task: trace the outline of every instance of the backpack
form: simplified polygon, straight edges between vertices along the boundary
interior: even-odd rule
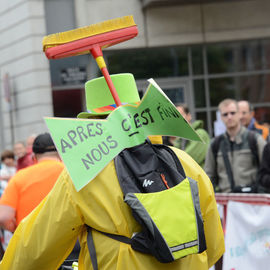
[[[159,261],[163,263],[168,263],[186,256],[192,254],[200,253],[206,250],[206,245],[202,217],[199,200],[198,186],[196,181],[186,176],[182,166],[178,158],[172,149],[164,145],[154,145],[149,141],[144,142],[146,143],[124,150],[114,159],[118,180],[124,195],[124,201],[130,206],[134,218],[142,226],[142,231],[138,232],[134,232],[131,238],[119,235],[115,235],[103,232],[102,233],[114,239],[131,245],[134,250],[152,255]],[[91,259],[95,270],[97,266],[91,233],[91,228],[88,227],[88,245]]]
[[[257,139],[256,134],[252,131],[249,130],[247,134],[247,138],[249,147],[251,151],[253,160],[253,164],[259,167],[260,162],[259,161],[258,148],[257,143]],[[218,180],[217,165],[217,154],[220,148],[221,142],[225,139],[224,134],[221,134],[215,138],[211,144],[211,148],[214,156],[215,166],[215,175],[212,180],[215,188],[218,184],[219,178]],[[222,153],[224,161],[224,162],[228,176],[228,180],[230,181],[231,189],[235,192],[243,192],[242,189],[234,186],[234,180],[233,175],[231,169],[230,163],[227,157],[227,154],[223,148],[221,148]],[[256,192],[256,187],[252,186],[250,191],[247,190],[247,192]]]

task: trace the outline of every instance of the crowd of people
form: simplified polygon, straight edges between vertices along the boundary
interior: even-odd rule
[[[118,206],[121,191],[116,187],[106,185],[107,178],[117,178],[112,165],[107,166],[96,178],[100,181],[95,181],[91,189],[86,188],[81,194],[76,191],[66,170],[60,175],[64,168],[51,137],[47,132],[37,136],[31,135],[25,142],[16,142],[12,150],[4,150],[1,155],[0,181],[1,185],[0,212],[0,225],[3,237],[5,231],[14,232],[23,219],[35,209],[27,223],[20,230],[20,234],[31,228],[33,235],[33,245],[37,244],[39,231],[34,228],[37,223],[44,229],[41,224],[46,220],[46,239],[42,252],[48,250],[47,254],[50,258],[51,250],[55,239],[61,242],[52,249],[60,256],[56,259],[51,261],[51,265],[58,265],[71,251],[78,238],[84,239],[82,249],[84,256],[88,249],[86,239],[89,232],[81,229],[84,223],[91,224],[91,228],[99,227],[92,232],[101,245],[97,248],[100,255],[103,242],[106,247],[113,246],[110,254],[117,256],[126,254],[127,250],[119,248],[119,244],[106,237],[99,235],[98,230],[110,231],[118,225],[114,223],[115,218],[112,213],[117,211],[119,220],[122,205]],[[238,101],[231,99],[226,99],[219,103],[218,109],[226,128],[226,132],[210,140],[210,136],[204,128],[201,120],[192,121],[191,113],[185,104],[179,104],[175,106],[185,119],[194,129],[204,142],[190,141],[176,137],[164,137],[164,143],[184,151],[180,153],[175,151],[185,169],[190,175],[199,176],[204,179],[204,172],[199,167],[203,168],[210,179],[216,192],[268,192],[270,188],[270,143],[268,142],[269,130],[258,124],[254,117],[254,110],[248,101]],[[122,233],[126,234],[125,229],[133,231],[136,223],[124,208],[129,220],[122,216]],[[134,258],[134,264],[153,264],[158,269],[159,265],[152,260],[148,261],[143,256],[140,263]],[[102,201],[95,201],[98,196],[99,192],[108,194]],[[40,204],[54,186],[56,187],[45,203]],[[14,242],[20,251],[20,245],[24,248],[24,242]],[[62,210],[53,215],[49,213],[58,207]],[[60,232],[57,224],[65,224],[65,228]],[[217,243],[212,242],[207,238],[208,244],[214,247]],[[2,243],[5,250],[7,244],[2,239]],[[201,185],[208,185],[206,178]],[[213,216],[211,222],[217,222]],[[115,204],[112,211],[111,202]],[[65,248],[61,253],[60,246]],[[109,193],[113,189],[116,194]],[[24,241],[29,241],[27,235]],[[83,262],[86,266],[90,262]],[[24,255],[18,252],[19,257]],[[185,156],[185,151],[190,156]],[[194,159],[199,166],[194,164]],[[108,223],[103,223],[105,218]],[[9,260],[8,264],[12,264]]]
[[[64,167],[59,156],[49,133],[42,134],[29,136],[25,142],[20,141],[14,144],[13,150],[4,150],[1,155],[1,167],[0,171],[1,179],[0,217],[0,227],[2,230],[2,238],[1,240],[3,249],[5,249],[11,236],[9,232],[14,232],[21,220],[29,214],[42,200],[50,191]]]
[[[25,142],[21,141],[16,142],[13,146],[13,149],[7,149],[3,151],[2,151],[1,155],[0,172],[0,194],[1,196],[7,184],[11,177],[15,175],[15,173],[22,169],[34,164],[34,161],[32,153],[32,148],[33,142],[36,137],[37,136],[33,134],[28,137]]]
[[[4,269],[17,269],[21,265],[26,269],[58,269],[74,248],[78,239],[80,244],[79,268],[88,269],[109,269],[183,269],[208,269],[220,258],[224,251],[224,237],[211,182],[201,167],[186,153],[176,148],[156,148],[166,169],[160,174],[160,167],[155,167],[153,162],[160,159],[155,158],[156,152],[147,160],[143,150],[145,146],[162,144],[162,138],[158,136],[153,136],[143,144],[133,147],[130,153],[133,157],[130,164],[130,159],[126,157],[125,162],[118,166],[120,171],[116,172],[116,164],[112,159],[97,176],[80,190],[76,190],[66,167],[57,179],[56,172],[49,176],[52,169],[48,167],[43,171],[46,161],[41,161],[24,169],[19,170],[10,180],[0,200],[0,227],[14,232],[0,265]],[[192,189],[194,199],[189,202],[196,207],[198,216],[186,221],[187,226],[193,224],[194,234],[188,234],[191,241],[184,242],[179,247],[173,246],[165,257],[171,260],[172,252],[183,252],[182,259],[173,259],[170,264],[165,264],[157,259],[153,250],[158,250],[167,246],[155,240],[151,246],[148,241],[152,238],[153,229],[147,230],[133,216],[128,204],[123,199],[123,192],[118,181],[120,176],[125,176],[130,169],[134,178],[142,177],[143,186],[146,190],[162,180],[161,184],[165,196],[173,178],[184,182],[180,187],[187,191]],[[137,91],[137,87],[126,87],[122,81],[123,74],[113,79],[116,84],[120,100],[125,103],[126,91]],[[100,104],[109,107],[104,97],[108,92],[104,78],[99,78],[105,82],[101,88],[101,100],[92,99],[87,101],[87,107],[99,108]],[[50,154],[56,152],[52,144],[43,142],[42,153],[37,150],[38,136],[33,143],[33,153],[37,162],[39,155],[46,153]],[[190,148],[196,157],[197,147],[202,146],[202,154],[206,151],[205,145],[199,143],[195,146],[188,142],[182,142],[185,146]],[[194,128],[205,140],[209,140],[209,136],[202,128],[201,122],[197,122]],[[50,186],[47,190],[38,182],[47,177],[51,178]],[[182,212],[177,211],[168,215],[168,211],[171,207],[166,208],[165,217],[182,216]],[[94,112],[84,114],[94,119],[99,119],[101,114]],[[143,172],[138,168],[139,165],[150,173],[145,177],[139,175]],[[130,84],[135,84],[135,80],[129,74],[125,74]],[[182,234],[177,233],[179,228],[170,223],[181,240]],[[133,238],[141,231],[136,243],[130,244]],[[29,199],[38,197],[38,193],[46,198],[39,198],[35,202]],[[184,188],[187,182],[192,188],[188,189]],[[86,86],[86,91],[96,90]],[[173,204],[169,197],[165,202]],[[44,194],[54,185],[47,196]],[[203,217],[203,223],[199,222],[199,217]],[[197,233],[196,228],[200,228],[201,234]],[[168,162],[175,161],[174,167]],[[22,203],[18,209],[18,199]],[[50,164],[59,162],[50,160]],[[161,234],[155,229],[155,235]],[[199,164],[205,163],[203,158]],[[63,168],[59,164],[59,172]],[[137,243],[139,249],[133,247]],[[146,241],[142,246],[141,240]],[[171,195],[175,194],[173,188]],[[187,200],[183,197],[185,205]]]
[[[182,138],[168,137],[164,137],[164,143],[181,149],[188,153],[205,171],[211,180],[216,192],[241,192],[252,193],[257,192],[266,193],[270,193],[270,153],[269,130],[266,126],[259,124],[254,117],[255,113],[254,109],[249,101],[243,100],[238,101],[231,99],[225,99],[219,103],[218,109],[222,120],[225,125],[226,131],[220,135],[210,139],[209,135],[203,127],[203,122],[199,120],[194,121],[191,125],[201,137],[205,144],[194,141],[188,141]],[[186,104],[181,104],[176,106],[178,110],[187,121],[191,124],[191,115]]]

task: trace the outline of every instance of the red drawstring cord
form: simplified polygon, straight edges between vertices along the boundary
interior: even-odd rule
[[[165,176],[166,175],[162,174],[161,175],[162,180],[168,190],[169,189],[171,188],[168,186],[167,180],[166,182]]]

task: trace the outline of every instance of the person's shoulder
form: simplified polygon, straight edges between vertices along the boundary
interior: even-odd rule
[[[206,131],[204,128],[204,122],[201,120],[195,120],[191,125],[193,129],[197,130],[195,131],[200,130],[205,130]]]
[[[254,123],[255,130],[259,131],[257,132],[260,133],[265,140],[268,140],[269,134],[269,128],[263,125],[261,125],[257,122]]]
[[[266,142],[263,137],[262,134],[261,134],[257,132],[252,130],[248,130],[249,134],[254,138],[256,138],[254,139],[258,142],[263,142],[261,143],[266,144]]]
[[[257,132],[252,130],[248,130],[247,133],[248,131],[247,138],[246,136],[250,148],[253,149],[253,152],[257,151],[258,148],[256,147],[259,147],[259,149],[263,150],[266,144],[266,142],[262,135]]]
[[[27,152],[22,158],[22,162],[23,161],[27,163],[31,163],[29,164],[33,163],[33,154],[31,152]]]
[[[61,171],[65,168],[64,163],[60,161],[56,161],[54,164],[55,170],[60,171]]]
[[[174,147],[170,147],[174,152],[180,161],[185,171],[186,171],[187,168],[191,170],[198,171],[203,171],[201,167],[197,163],[189,154],[184,151]]]
[[[219,144],[221,141],[222,140],[227,138],[226,133],[221,133],[223,134],[220,134],[211,138],[210,141],[211,146],[213,146],[215,144]]]
[[[29,166],[33,165],[34,163],[33,159],[32,154],[28,153],[26,155],[22,157],[17,160],[17,169],[20,170],[28,167]]]
[[[11,178],[20,179],[27,177],[31,177],[35,171],[37,166],[38,166],[38,163],[31,165],[27,167],[21,169],[17,171],[15,175]]]
[[[188,156],[189,156],[187,153],[180,149],[172,146],[166,146],[172,149],[179,159],[179,156],[181,159],[183,155],[187,157]]]
[[[27,173],[29,174],[31,172],[30,169],[31,168],[33,174],[44,173],[44,175],[51,175],[55,174],[56,175],[61,173],[65,166],[64,165],[61,161],[53,160],[44,160],[42,161],[41,161],[36,164],[29,167],[28,166],[29,170]]]
[[[266,127],[260,124],[256,121],[254,124],[255,128],[258,129],[264,130],[268,132],[269,132],[269,129]]]
[[[5,171],[7,171],[7,167],[4,163],[2,164],[1,165],[0,172]]]
[[[19,170],[12,176],[8,182],[8,186],[13,187],[18,187],[21,185],[19,184],[23,182],[27,179],[29,179],[29,178],[32,174],[32,172],[28,173],[28,168],[24,168]]]
[[[205,129],[201,128],[200,128],[196,130],[196,134],[197,132],[199,136],[202,137],[204,138],[202,139],[209,139],[210,142],[210,137],[208,133]]]
[[[50,159],[46,159],[42,161],[37,163],[39,166],[43,166],[58,167],[64,167],[64,163],[62,161]]]
[[[238,133],[240,135],[247,134],[250,130],[245,127],[246,126],[241,125],[240,129]]]
[[[63,181],[67,183],[72,183],[72,180],[70,175],[67,169],[66,170],[65,166],[59,175],[58,179],[62,178],[61,179],[61,181]]]

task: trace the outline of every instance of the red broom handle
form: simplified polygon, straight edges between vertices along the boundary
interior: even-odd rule
[[[106,67],[103,67],[101,70],[102,73],[106,81],[112,95],[114,100],[117,107],[121,105],[121,101],[120,100],[117,92],[114,86],[110,76]]]
[[[106,81],[113,98],[117,107],[121,106],[121,102],[117,92],[114,86],[110,76],[104,60],[103,55],[101,48],[97,45],[98,46],[94,46],[90,51],[94,58],[95,58],[98,65]]]

